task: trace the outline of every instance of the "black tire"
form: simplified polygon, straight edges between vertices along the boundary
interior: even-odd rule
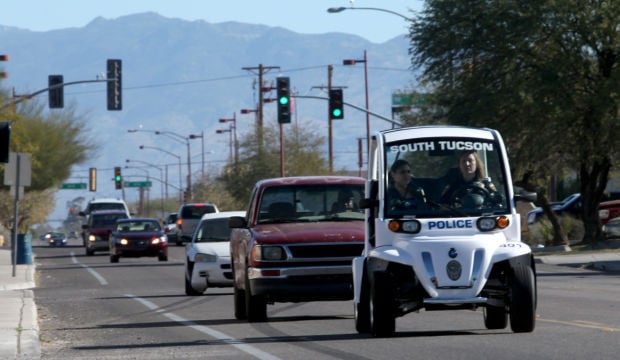
[[[394,298],[394,289],[389,274],[378,271],[374,273],[370,288],[370,312],[371,334],[375,337],[390,337],[394,335],[395,331]]]
[[[168,261],[168,256],[166,255],[158,255],[158,260],[161,261]]]
[[[370,294],[368,280],[368,276],[366,273],[366,269],[364,266],[362,277],[359,303],[354,305],[355,323],[355,327],[358,333],[362,334],[371,332],[370,298]]]
[[[483,309],[484,321],[485,325],[487,329],[505,329],[508,324],[508,313],[505,307],[487,306]]]
[[[190,281],[193,268],[193,266],[188,265],[188,269],[187,267],[186,273],[184,277],[185,283],[185,294],[189,296],[198,296],[202,295],[202,293],[195,290],[191,285],[191,281]]]
[[[237,320],[246,320],[247,318],[245,298],[245,291],[240,289],[235,285],[234,288],[234,315]]]
[[[87,248],[86,248],[85,252],[87,256],[92,256],[94,255],[94,251]]]
[[[509,312],[510,310],[510,323],[512,331],[516,333],[533,332],[535,325],[535,314],[536,294],[534,274],[532,268],[526,265],[518,265],[513,268],[513,274],[511,278],[511,294]]]
[[[113,263],[118,263],[119,261],[119,256],[117,255],[112,254],[111,256],[110,254],[110,262]]]
[[[250,287],[249,280],[246,273],[245,284],[245,305],[247,318],[248,322],[263,322],[267,321],[267,306],[265,298],[263,295],[252,295]]]

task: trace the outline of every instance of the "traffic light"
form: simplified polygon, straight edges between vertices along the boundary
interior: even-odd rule
[[[344,115],[343,108],[344,103],[343,102],[343,93],[342,89],[329,89],[329,109],[330,119],[343,119]]]
[[[122,110],[122,64],[121,60],[117,59],[108,59],[107,62],[107,109],[115,111],[118,110]]]
[[[8,163],[9,161],[10,146],[11,122],[0,122],[0,163]]]
[[[64,108],[64,86],[62,86],[63,82],[63,75],[48,75],[48,88],[49,88],[48,92],[49,108]]]
[[[114,174],[115,188],[118,189],[122,189],[122,180],[121,167],[115,167],[114,170]]]
[[[0,61],[9,61],[9,55],[3,54],[1,55],[0,56]],[[8,76],[8,72],[2,71],[0,71],[0,79],[9,77]]]
[[[291,123],[290,98],[290,85],[289,77],[279,77],[276,79],[277,87],[277,96],[278,118],[278,123]]]
[[[96,177],[96,172],[97,174],[96,168],[89,168],[89,191],[94,192],[96,191],[96,184],[97,186]]]

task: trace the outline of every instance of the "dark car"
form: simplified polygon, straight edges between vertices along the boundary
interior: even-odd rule
[[[91,256],[97,251],[107,251],[109,248],[108,242],[110,234],[116,226],[116,221],[119,219],[125,219],[129,217],[124,210],[99,210],[91,212],[86,223],[82,227],[84,231],[84,244],[86,251],[86,255]]]
[[[158,257],[159,261],[168,261],[168,242],[167,237],[158,220],[154,218],[132,218],[130,219],[122,219],[117,221],[115,227],[110,236],[109,247],[111,263],[117,263],[120,257]]]
[[[60,232],[49,232],[45,234],[44,238],[48,245],[54,247],[61,246],[65,246],[67,242],[67,238],[64,233]]]

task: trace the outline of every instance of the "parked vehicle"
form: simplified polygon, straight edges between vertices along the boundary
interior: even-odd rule
[[[233,282],[230,254],[230,234],[231,230],[228,225],[229,218],[232,216],[245,217],[245,211],[229,211],[225,212],[211,213],[203,215],[186,249],[185,284],[185,294],[194,296],[203,294],[210,287],[231,287]]]
[[[185,242],[190,242],[196,226],[204,214],[209,213],[215,213],[219,211],[216,205],[209,203],[188,203],[180,206],[180,207],[177,213],[176,228],[176,245],[181,245]]]
[[[65,246],[67,243],[67,238],[64,233],[60,232],[50,232],[45,235],[45,239],[47,242],[49,246],[54,247]]]
[[[607,239],[620,238],[620,217],[616,217],[611,219],[604,225],[603,224],[602,230],[603,236]]]
[[[552,209],[558,216],[565,215],[570,215],[574,217],[579,217],[581,212],[582,206],[581,194],[576,193],[567,197],[560,202],[550,203]],[[541,220],[544,216],[544,212],[541,207],[537,207],[537,208],[530,210],[527,215],[527,220],[528,224],[532,224]]]
[[[117,263],[121,257],[157,257],[159,261],[168,261],[168,243],[167,238],[158,220],[154,218],[128,218],[117,220],[114,228],[111,233],[109,242],[110,262]]]
[[[86,224],[82,225],[84,231],[85,243],[85,249],[86,255],[91,256],[97,251],[109,251],[109,237],[116,225],[116,221],[120,219],[127,219],[128,217],[127,213],[123,210],[99,210],[90,212]]]
[[[509,320],[512,332],[530,332],[534,330],[537,298],[535,264],[530,247],[521,241],[519,217],[514,204],[521,196],[514,194],[506,150],[500,134],[495,130],[448,126],[425,126],[379,131],[371,138],[366,189],[367,196],[359,205],[366,210],[365,251],[353,260],[355,326],[358,333],[370,333],[374,336],[392,336],[395,332],[396,318],[421,310],[453,310],[482,308],[486,329],[505,329]],[[397,160],[406,160],[410,166],[415,200],[402,201],[391,191],[394,175],[390,168]],[[454,174],[471,173],[473,169],[478,177],[473,182],[463,181],[449,199],[441,200]]]
[[[250,322],[267,321],[267,305],[276,302],[298,302],[352,299],[352,283],[351,262],[354,257],[362,254],[364,243],[364,213],[356,206],[363,197],[364,187],[364,178],[339,176],[309,176],[268,179],[256,182],[245,217],[231,217],[228,225],[232,228],[230,248],[234,279],[234,311],[236,319],[246,319]]]
[[[609,201],[604,201],[600,203],[598,208],[599,212],[599,218],[603,226],[609,221],[614,218],[620,216],[620,200],[611,200]]]

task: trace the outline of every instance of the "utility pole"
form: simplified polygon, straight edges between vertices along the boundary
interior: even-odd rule
[[[256,130],[257,140],[259,148],[259,152],[261,152],[263,147],[263,106],[264,100],[263,91],[264,93],[263,80],[264,74],[270,70],[275,69],[280,69],[280,66],[264,66],[260,63],[257,67],[243,67],[242,69],[253,73],[258,75],[258,83],[259,89],[257,111],[257,119]],[[271,91],[270,87],[267,91]]]

